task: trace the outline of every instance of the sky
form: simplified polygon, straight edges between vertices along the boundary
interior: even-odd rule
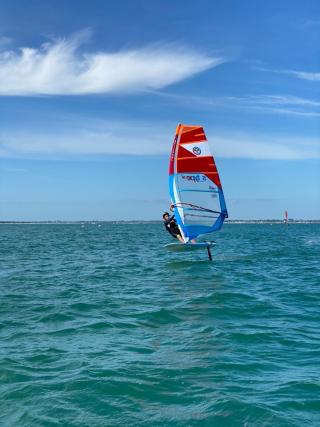
[[[285,209],[293,219],[320,219],[320,2],[291,0],[248,0],[244,2],[236,0],[108,0],[41,0],[2,0],[0,4],[0,220],[152,220],[161,218],[169,203],[168,182],[168,161],[176,124],[203,125],[220,174],[230,219],[283,218]]]

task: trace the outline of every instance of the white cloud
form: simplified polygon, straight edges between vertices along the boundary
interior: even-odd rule
[[[272,135],[264,136],[256,134],[233,133],[235,134],[224,134],[216,136],[214,134],[210,139],[211,144],[217,156],[229,158],[267,159],[276,160],[296,160],[320,158],[320,147],[319,140],[311,137],[307,138]]]
[[[158,95],[183,105],[202,107],[208,109],[213,109],[220,108],[229,109],[244,110],[261,113],[291,115],[305,117],[320,117],[320,101],[312,99],[302,98],[290,95],[248,95],[242,96],[204,97],[184,95],[179,95],[162,92],[154,92]]]
[[[253,95],[243,98],[238,98],[238,99],[254,103],[258,103],[266,105],[283,105],[306,106],[311,106],[320,107],[320,101],[289,95]]]
[[[314,81],[320,81],[320,72],[310,72],[293,70],[289,70],[269,69],[261,67],[255,67],[256,69],[260,71],[276,73],[292,75],[293,76],[300,79]]]
[[[152,45],[139,49],[125,50],[113,53],[103,52],[84,52],[79,50],[84,35],[70,39],[66,39],[44,44],[38,48],[23,47],[17,51],[1,49],[0,54],[0,95],[18,95],[22,96],[41,95],[72,95],[126,93],[162,88],[192,76],[222,63],[226,59],[206,55],[175,45]]]
[[[316,72],[316,73],[300,71],[287,71],[287,74],[290,74],[300,79],[315,81],[320,81],[320,73]]]
[[[19,132],[9,131],[0,133],[0,156],[5,157],[30,157],[61,158],[71,156],[84,156],[115,155],[119,154],[132,155],[149,155],[166,153],[170,143],[168,136],[160,126],[155,129],[152,125],[141,124],[137,123],[96,120],[90,119],[83,119],[85,126],[66,123],[56,130],[48,129],[42,132],[34,130]]]
[[[234,97],[224,98],[225,101],[231,101],[231,105],[235,106],[237,105],[242,108],[244,107],[254,111],[265,113],[271,113],[298,116],[320,117],[320,101],[288,95],[249,95],[244,97]]]
[[[84,158],[88,159],[92,156],[117,155],[164,155],[169,156],[175,124],[171,123],[151,123],[147,125],[143,123],[101,122],[93,121],[91,125],[87,119],[87,127],[70,128],[62,129],[58,132],[26,132],[20,133],[12,131],[0,134],[0,157],[50,158]],[[275,135],[264,136],[256,134],[229,132],[214,132],[207,128],[207,136],[213,152],[217,157],[234,158],[293,160],[320,158],[320,147],[318,138],[306,137],[279,136]]]
[[[6,46],[10,45],[12,43],[12,39],[8,37],[4,36],[0,36],[0,48]]]

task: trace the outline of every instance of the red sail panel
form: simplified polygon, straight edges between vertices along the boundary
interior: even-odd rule
[[[195,142],[207,141],[204,131],[202,127],[196,126],[187,126],[181,125],[181,131],[180,129],[181,135],[180,140],[180,144]]]
[[[177,160],[177,173],[201,173],[207,176],[207,178],[214,182],[221,189],[221,184],[218,172],[214,162],[212,156],[207,157],[179,158]]]
[[[187,126],[181,125],[177,127],[176,142],[174,145],[174,154],[172,150],[172,163],[170,160],[170,168],[169,173],[174,173],[174,156],[176,159],[176,173],[201,173],[205,175],[221,189],[221,184],[215,163],[210,151],[207,140],[203,128],[198,126]]]

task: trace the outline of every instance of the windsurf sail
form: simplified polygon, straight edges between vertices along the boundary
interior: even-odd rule
[[[287,210],[285,210],[284,217],[284,223],[287,224],[288,222],[288,214]]]
[[[210,148],[206,136],[202,127],[179,124],[177,127],[175,137],[173,143],[169,166],[169,188],[171,200],[174,207],[174,214],[182,236],[185,242],[204,234],[210,233],[218,230],[222,227],[224,220],[228,215],[221,183],[214,159],[210,152]]]

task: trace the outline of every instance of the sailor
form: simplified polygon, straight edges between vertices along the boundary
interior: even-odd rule
[[[184,241],[181,235],[181,233],[174,217],[174,215],[169,216],[169,214],[170,213],[166,212],[163,214],[163,218],[164,224],[167,230],[173,237],[177,239],[182,243],[184,243]]]

